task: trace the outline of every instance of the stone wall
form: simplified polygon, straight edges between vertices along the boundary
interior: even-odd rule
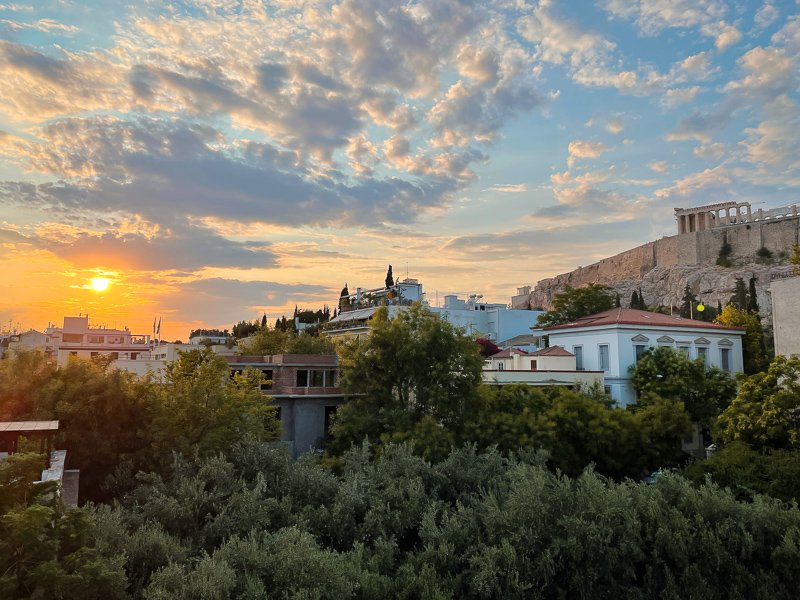
[[[648,305],[662,305],[679,304],[686,284],[707,303],[721,301],[724,305],[731,296],[735,277],[743,277],[746,281],[756,276],[760,305],[769,313],[766,291],[773,273],[779,274],[786,271],[792,245],[800,242],[800,217],[790,217],[773,221],[721,226],[706,230],[666,237],[637,247],[587,266],[540,281],[528,295],[520,295],[512,297],[512,308],[551,308],[553,297],[568,286],[575,288],[595,283],[608,285],[618,292],[626,306],[633,290],[641,287]],[[732,248],[730,269],[715,266],[725,237]],[[756,254],[763,246],[772,252],[772,259],[762,262]]]

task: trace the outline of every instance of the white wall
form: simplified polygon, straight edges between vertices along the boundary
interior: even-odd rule
[[[771,282],[770,288],[773,311],[774,340],[775,354],[788,356],[794,354],[800,354],[800,276]]]
[[[600,345],[609,345],[609,368],[605,370],[604,385],[610,388],[611,395],[619,404],[624,406],[635,402],[635,394],[630,382],[629,367],[635,363],[635,346],[639,344],[651,348],[664,345],[676,349],[688,346],[689,357],[695,359],[699,357],[698,347],[707,347],[706,363],[710,366],[722,367],[720,350],[724,347],[730,349],[730,373],[737,373],[743,371],[742,344],[742,335],[734,333],[708,329],[692,328],[651,328],[621,325],[579,330],[549,332],[550,345],[560,345],[575,355],[577,345],[583,348],[583,370],[600,370]],[[658,342],[658,338],[665,336],[672,338],[672,342]],[[648,341],[635,341],[634,338],[640,335],[646,337]],[[732,346],[720,346],[719,341],[728,340]],[[708,344],[696,343],[703,339],[708,340]]]

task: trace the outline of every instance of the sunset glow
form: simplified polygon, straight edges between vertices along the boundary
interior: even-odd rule
[[[398,275],[420,279],[432,303],[448,294],[483,294],[486,301],[508,303],[517,289],[675,232],[674,209],[736,199],[767,209],[792,204],[800,194],[800,21],[796,3],[704,2],[699,10],[689,1],[617,2],[415,0],[410,3],[381,1],[117,2],[0,2],[0,267],[4,276],[0,321],[39,330],[67,315],[85,313],[147,332],[154,314],[164,315],[162,334],[177,340],[199,326],[229,328],[239,320],[290,315],[296,307],[334,307],[345,282],[351,289],[381,287],[389,263]]]
[[[107,278],[98,277],[90,280],[90,285],[93,290],[99,292],[103,292],[108,289],[111,281]]]

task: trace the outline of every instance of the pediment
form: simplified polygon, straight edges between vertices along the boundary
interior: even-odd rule
[[[719,340],[718,345],[721,346],[726,347],[730,347],[734,345],[732,341],[731,341],[726,338],[722,338],[724,339]]]
[[[706,339],[708,338],[700,337],[702,338],[698,338],[693,342],[697,345],[708,345],[710,344],[710,340]]]
[[[630,339],[634,342],[641,342],[645,343],[649,342],[649,338],[641,334],[638,334]]]
[[[672,337],[665,335],[658,338],[657,337],[657,342],[663,344],[667,344],[667,343],[671,344],[675,341]]]

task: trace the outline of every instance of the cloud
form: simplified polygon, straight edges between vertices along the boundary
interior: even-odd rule
[[[524,184],[495,184],[485,190],[485,191],[507,193],[520,193],[527,192],[527,186]]]
[[[693,151],[693,155],[699,158],[721,158],[724,154],[726,150],[726,146],[721,143],[712,143],[710,144],[705,144],[697,146]]]
[[[589,158],[593,159],[598,157],[605,152],[609,150],[609,147],[601,142],[585,140],[574,140],[568,144],[568,164],[570,167],[580,158]]]
[[[654,161],[650,163],[649,162],[648,167],[652,170],[659,173],[664,173],[668,170],[669,166],[666,161]]]
[[[766,1],[754,16],[754,23],[753,32],[756,36],[765,30],[780,17],[780,13],[774,4]]]
[[[727,12],[726,4],[720,0],[606,0],[601,6],[614,17],[634,21],[642,35],[649,36],[654,36],[669,28],[693,28],[718,22],[720,18],[725,16]],[[713,33],[704,31],[703,33],[716,37]]]
[[[29,29],[45,33],[51,33],[56,32],[65,35],[71,35],[81,31],[78,27],[61,23],[50,19],[40,19],[31,23],[25,23],[12,20],[0,20],[1,23],[11,30],[14,31]]]
[[[707,204],[712,203],[708,196],[714,192],[724,191],[726,185],[731,183],[731,179],[727,169],[721,166],[696,172],[674,182],[672,186],[655,190],[654,195],[660,200],[673,200],[677,198],[688,198],[693,199],[697,198],[702,191],[702,203]]]

